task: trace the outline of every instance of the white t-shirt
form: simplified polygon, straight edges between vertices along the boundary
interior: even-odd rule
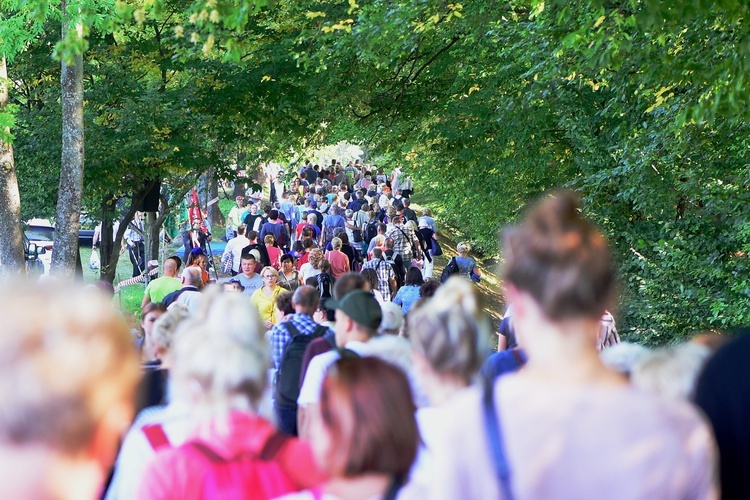
[[[328,368],[340,358],[339,354],[335,349],[318,355],[312,358],[308,367],[300,392],[297,402],[298,406],[302,407],[319,402],[323,381],[327,372]],[[345,347],[364,357],[367,352],[367,344],[359,341],[352,341],[347,343]]]
[[[250,240],[243,235],[239,235],[236,237],[231,239],[227,244],[223,253],[223,255],[231,252],[232,256],[232,270],[237,273],[240,273],[241,257],[242,251],[246,246],[250,245]]]
[[[301,266],[299,271],[301,276],[301,280],[302,284],[305,284],[306,280],[311,277],[318,276],[316,275],[322,274],[320,270],[314,268],[311,263],[307,262]]]
[[[193,290],[186,290],[180,294],[176,301],[177,302],[185,305],[191,314],[195,314],[200,306],[204,298],[203,294],[201,292]]]
[[[118,455],[114,475],[106,494],[105,500],[127,500],[134,499],[138,485],[145,467],[156,452],[148,440],[142,429],[145,425],[160,424],[172,447],[179,446],[185,442],[195,427],[195,422],[192,417],[191,409],[185,405],[173,403],[167,406],[150,407],[141,411],[130,429],[126,435]]]

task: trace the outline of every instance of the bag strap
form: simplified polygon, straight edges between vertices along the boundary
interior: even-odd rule
[[[493,467],[504,500],[513,500],[514,498],[510,484],[510,472],[505,454],[501,427],[498,414],[495,407],[494,394],[494,382],[489,378],[485,378],[482,403],[485,428],[493,460]]]
[[[395,475],[392,479],[386,492],[383,497],[383,500],[395,500],[398,492],[404,484],[404,478],[400,475]]]
[[[409,237],[407,233],[402,230],[399,226],[395,226],[394,224],[394,227],[400,231],[402,233],[409,244],[411,246],[413,246],[413,242]]]
[[[142,426],[142,431],[152,448],[155,450],[165,447],[170,446],[171,444],[161,424],[153,424],[149,425]]]
[[[277,456],[284,446],[291,438],[289,435],[277,431],[267,439],[259,455],[260,460],[271,461]]]
[[[300,334],[300,333],[298,329],[292,322],[293,321],[288,321],[283,324],[286,326],[287,330],[291,337],[292,338]]]
[[[318,325],[313,331],[310,335],[314,338],[317,338],[323,336],[327,333],[328,333],[329,328],[323,325]]]
[[[264,461],[272,461],[277,456],[284,446],[291,438],[291,437],[281,432],[276,431],[268,438],[260,451],[257,455],[258,459]],[[216,464],[222,464],[234,461],[234,459],[227,459],[220,455],[207,444],[201,441],[190,441],[188,445],[209,461]],[[244,453],[236,458],[247,456],[256,456],[255,454],[249,453]]]

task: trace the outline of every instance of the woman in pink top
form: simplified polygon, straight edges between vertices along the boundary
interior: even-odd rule
[[[276,270],[280,270],[280,259],[282,252],[280,248],[274,246],[276,242],[273,234],[267,234],[264,238],[264,243],[269,257],[270,265],[274,267]]]
[[[257,314],[247,297],[237,294],[222,294],[207,298],[206,315],[178,332],[173,350],[174,362],[170,381],[174,397],[189,404],[195,420],[195,430],[186,442],[175,448],[163,447],[146,466],[135,499],[212,500],[239,498],[273,498],[317,485],[324,479],[316,465],[311,449],[305,442],[283,435],[255,411],[264,392],[270,362],[264,329]]]
[[[330,262],[331,268],[331,272],[335,279],[337,279],[342,275],[350,271],[349,259],[347,255],[341,251],[343,243],[341,239],[342,238],[334,237],[331,242],[332,250],[326,252],[325,257]]]
[[[521,225],[508,231],[503,242],[505,296],[513,305],[516,334],[528,357],[528,363],[516,373],[502,376],[493,383],[458,395],[451,403],[441,440],[436,441],[430,498],[581,499],[635,500],[640,499],[716,499],[714,442],[709,428],[693,406],[644,393],[630,386],[625,378],[603,366],[595,346],[603,312],[611,305],[615,290],[614,266],[604,237],[581,216],[577,198],[572,193],[560,193],[543,200]]]

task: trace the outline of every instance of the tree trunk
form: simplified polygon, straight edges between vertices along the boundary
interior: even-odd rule
[[[100,279],[113,283],[116,268],[119,257],[119,248],[115,249],[114,243],[113,226],[116,203],[114,196],[109,196],[103,200],[102,205],[101,220],[102,226],[100,236]]]
[[[153,181],[148,183],[139,191],[132,198],[130,206],[121,219],[117,232],[113,236],[113,226],[114,218],[118,215],[115,211],[117,200],[111,195],[102,203],[101,262],[100,279],[113,283],[116,277],[116,270],[120,255],[120,250],[126,229],[133,220],[136,212],[143,202],[144,199],[153,186]],[[105,248],[105,244],[111,246]]]
[[[56,276],[74,278],[78,253],[78,234],[80,227],[80,213],[83,184],[84,164],[83,82],[83,55],[78,53],[68,62],[63,57],[61,75],[62,105],[62,158],[56,217],[55,243],[52,258],[52,273]],[[65,18],[66,2],[62,1],[63,20],[63,38],[65,38],[68,30],[76,28],[69,25]]]
[[[0,274],[7,275],[25,273],[24,251],[21,228],[20,197],[15,169],[12,145],[0,139],[0,264]],[[7,69],[5,56],[0,56],[0,112],[4,111],[8,102]],[[4,132],[11,133],[7,127]]]
[[[148,234],[148,243],[146,249],[146,261],[153,260],[159,260],[160,234],[161,225],[159,222],[159,212],[149,212],[147,215],[147,224],[145,229]]]
[[[215,168],[211,167],[208,172],[208,201],[217,200],[216,202],[208,206],[207,209],[208,214],[207,217],[210,225],[216,234],[216,238],[220,240],[224,233],[219,234],[220,230],[224,228],[226,224],[225,219],[220,209],[218,201],[219,192],[218,187],[219,180],[215,174]]]

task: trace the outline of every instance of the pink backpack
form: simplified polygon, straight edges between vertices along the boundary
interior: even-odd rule
[[[274,498],[300,489],[289,477],[279,456],[284,447],[292,437],[276,431],[268,439],[259,453],[246,452],[227,459],[215,452],[206,442],[198,440],[189,441],[181,447],[190,458],[199,462],[203,471],[201,498],[208,500],[236,500]],[[143,430],[149,442],[155,450],[170,445],[161,425],[144,426]]]
[[[268,439],[260,453],[256,454],[248,452],[226,459],[219,455],[203,441],[189,441],[185,447],[195,458],[204,462],[205,472],[202,495],[203,499],[230,500],[272,498],[295,491],[299,488],[290,480],[281,462],[275,459],[290,438],[286,435],[277,432]]]

